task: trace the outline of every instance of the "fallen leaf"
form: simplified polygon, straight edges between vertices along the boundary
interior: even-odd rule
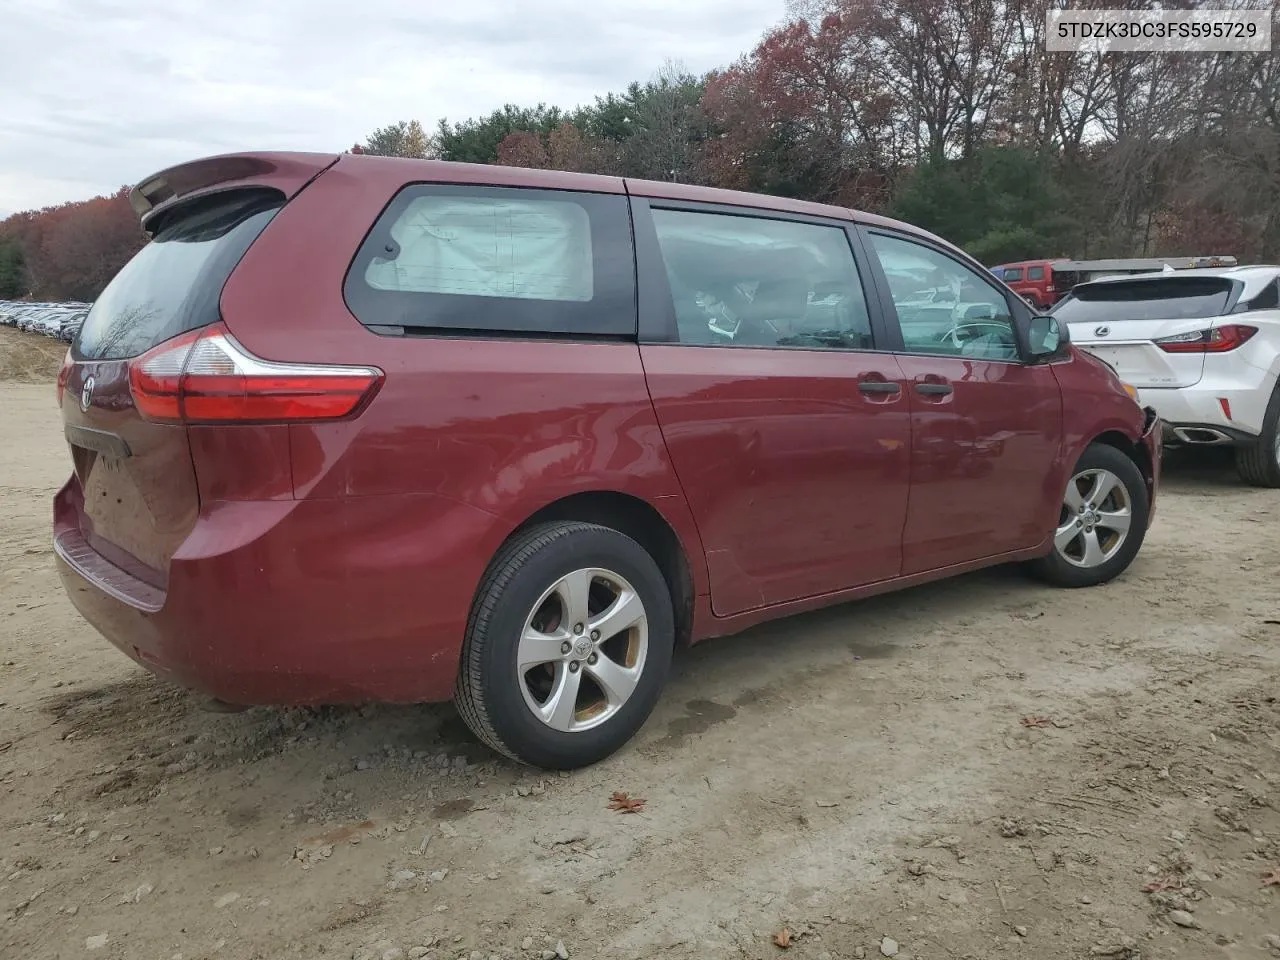
[[[622,813],[634,814],[642,811],[646,802],[644,798],[632,798],[625,792],[614,792],[611,796],[609,803],[609,809]]]
[[[1033,728],[1042,728],[1051,725],[1053,721],[1049,717],[1039,716],[1026,716],[1021,718],[1021,723],[1024,727]]]
[[[1267,873],[1263,874],[1262,879],[1263,886],[1280,886],[1280,867],[1270,869]]]
[[[785,928],[773,934],[773,941],[776,946],[783,949],[789,949],[792,945],[792,935],[789,929]]]

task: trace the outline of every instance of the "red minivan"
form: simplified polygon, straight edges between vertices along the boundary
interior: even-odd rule
[[[957,248],[905,224],[837,207],[680,185],[521,169],[348,155],[250,154],[204,159],[155,174],[131,193],[151,242],[118,274],[90,311],[59,376],[58,397],[75,472],[55,498],[54,539],[60,575],[78,611],[122,651],[154,673],[233,705],[454,700],[474,732],[497,751],[545,768],[585,765],[616,751],[643,724],[661,691],[675,647],[785,615],[1001,563],[1026,561],[1042,578],[1068,587],[1098,584],[1124,571],[1139,550],[1151,516],[1160,467],[1159,426],[1105,364],[1073,349],[1053,318],[1041,317]]]

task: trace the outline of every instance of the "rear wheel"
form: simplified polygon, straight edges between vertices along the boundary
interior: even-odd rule
[[[1128,567],[1140,548],[1146,533],[1149,510],[1149,499],[1145,481],[1136,464],[1120,450],[1104,444],[1092,444],[1081,456],[1066,487],[1050,554],[1031,563],[1032,572],[1051,584],[1071,588],[1097,585],[1113,579]]]
[[[1257,441],[1248,446],[1238,447],[1236,451],[1237,472],[1245,482],[1259,487],[1280,488],[1280,384],[1277,384],[1265,413],[1262,432]]]
[[[495,558],[477,596],[466,637],[455,697],[460,714],[477,736],[496,751],[538,767],[565,769],[589,765],[616,751],[640,729],[658,699],[669,670],[675,635],[673,607],[666,583],[654,559],[633,539],[608,527],[578,522],[538,525],[514,537]]]

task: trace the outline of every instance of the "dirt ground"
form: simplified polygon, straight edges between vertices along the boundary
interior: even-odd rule
[[[1280,956],[1280,526],[1280,492],[1243,488],[1221,458],[1172,459],[1152,535],[1135,565],[1118,583],[1090,591],[1054,592],[1003,569],[770,625],[681,655],[665,698],[635,743],[605,763],[568,776],[547,776],[494,758],[469,735],[450,706],[205,713],[199,699],[154,680],[107,645],[70,608],[53,573],[49,543],[49,499],[70,468],[52,399],[59,347],[4,329],[0,333],[0,521],[0,956],[7,958],[547,958],[919,958],[1239,958]],[[614,790],[647,800],[636,815],[607,809]]]
[[[56,377],[57,370],[67,350],[67,345],[51,338],[25,334],[10,327],[0,326],[0,382],[37,383],[48,383]]]

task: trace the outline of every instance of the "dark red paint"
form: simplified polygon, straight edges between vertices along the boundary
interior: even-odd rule
[[[1045,518],[1044,504],[1058,504],[1066,481],[1046,469],[1058,455],[1061,437],[1062,405],[1051,365],[1030,366],[953,357],[902,356],[900,360],[906,382],[944,383],[953,386],[952,394],[930,396],[907,390],[912,404],[912,456],[910,505],[903,534],[903,574],[914,574],[983,556],[992,556],[1037,546],[1057,517]]]
[[[645,346],[640,347],[654,408],[703,540],[715,614],[725,616],[898,576],[910,478],[911,420],[906,395],[862,395],[859,380],[902,380],[898,359],[891,354],[750,350],[728,347]]]
[[[774,351],[627,343],[381,337],[356,322],[343,301],[343,279],[356,250],[381,210],[405,183],[424,180],[558,188],[727,203],[921,231],[849,210],[697,188],[558,173],[353,156],[258,155],[207,161],[159,174],[161,206],[233,183],[268,182],[292,197],[239,264],[221,293],[221,321],[245,350],[267,361],[368,366],[385,374],[376,395],[355,417],[337,422],[187,427],[144,422],[132,405],[128,361],[76,362],[66,372],[61,408],[66,426],[99,432],[98,444],[126,443],[132,456],[120,460],[71,438],[75,473],[56,497],[54,526],[60,574],[76,606],[116,647],[157,673],[234,703],[441,700],[451,696],[470,606],[485,569],[503,542],[536,512],[575,494],[605,491],[647,503],[673,531],[683,550],[692,594],[692,640],[729,633],[771,618],[1046,552],[1069,471],[1087,444],[1105,434],[1144,451],[1153,496],[1159,472],[1159,447],[1141,411],[1103,365],[1073,350],[1064,362],[1035,366],[881,353]],[[953,394],[924,398],[912,388],[916,380],[951,383]],[[863,394],[863,380],[898,383],[898,394]],[[88,376],[96,381],[93,406],[82,412],[77,398]]]

